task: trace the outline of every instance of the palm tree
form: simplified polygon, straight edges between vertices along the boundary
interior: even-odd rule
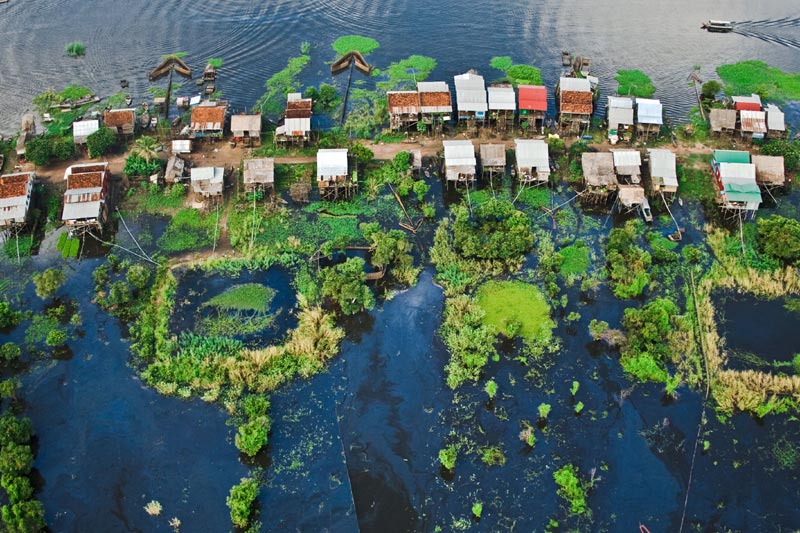
[[[154,137],[148,136],[142,136],[135,141],[132,153],[133,154],[143,158],[148,163],[153,159],[157,157],[157,149],[159,145],[158,141]]]

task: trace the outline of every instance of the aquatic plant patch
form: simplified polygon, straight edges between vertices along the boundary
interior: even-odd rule
[[[514,64],[512,59],[508,56],[496,56],[491,59],[490,64],[493,68],[503,71],[508,82],[515,86],[520,84],[535,85],[542,85],[541,71],[537,68],[529,65],[519,64]]]
[[[615,78],[619,85],[617,91],[618,95],[629,96],[633,96],[641,98],[649,98],[655,93],[656,89],[651,80],[645,73],[639,70],[618,70]]]
[[[312,58],[306,54],[302,54],[289,59],[287,66],[270,77],[265,83],[266,92],[260,97],[254,106],[253,111],[267,115],[276,116],[281,114],[285,108],[286,102],[285,98],[288,93],[299,91],[301,86],[297,78],[302,71]]]
[[[183,209],[175,214],[171,219],[164,233],[157,242],[158,247],[165,252],[179,252],[197,250],[209,247],[213,244],[215,233],[216,217],[214,213],[204,215],[194,209]]]
[[[266,313],[269,309],[270,304],[276,293],[274,289],[257,283],[249,283],[245,284],[233,285],[220,294],[203,303],[201,307],[214,307],[221,310],[232,311],[251,311],[259,313]]]
[[[535,340],[551,336],[555,324],[550,317],[551,309],[545,298],[544,294],[535,286],[519,281],[489,281],[478,288],[476,295],[476,302],[485,314],[482,319],[483,323],[494,328],[508,337],[520,336],[525,339]]]
[[[586,273],[590,264],[590,250],[584,241],[578,239],[575,243],[563,248],[558,252],[563,259],[559,268],[562,275],[568,276],[571,275],[578,275]]]
[[[338,38],[332,43],[332,47],[335,52],[340,55],[344,55],[352,51],[357,51],[364,55],[367,55],[380,47],[380,45],[378,41],[372,38],[359,35],[347,35]]]
[[[389,80],[384,82],[378,82],[377,86],[385,90],[398,90],[403,89],[416,90],[416,82],[425,81],[437,65],[437,61],[430,57],[419,55],[412,55],[407,58],[391,64],[389,67],[382,71],[382,74],[388,75]]]
[[[787,73],[762,61],[754,60],[750,60],[719,66],[716,71],[725,84],[725,92],[729,95],[748,95],[752,93],[760,94],[762,98],[777,100],[800,100],[800,73]]]

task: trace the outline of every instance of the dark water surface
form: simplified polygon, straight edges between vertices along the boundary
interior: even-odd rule
[[[59,89],[70,82],[87,85],[105,97],[118,91],[120,79],[128,79],[135,103],[147,96],[148,74],[165,54],[185,50],[189,64],[199,73],[209,57],[221,57],[224,61],[218,86],[236,110],[249,109],[263,92],[263,81],[284,67],[288,58],[298,54],[301,42],[310,41],[312,61],[301,76],[305,82],[331,81],[327,62],[334,59],[329,44],[339,36],[354,33],[375,37],[382,45],[370,58],[379,68],[413,54],[429,55],[440,62],[430,78],[452,81],[452,76],[475,67],[489,80],[502,75],[488,66],[491,56],[504,55],[542,68],[544,83],[553,88],[561,71],[560,52],[564,50],[591,57],[593,73],[600,77],[603,94],[611,94],[617,83],[612,79],[617,69],[640,69],[651,77],[671,119],[682,120],[696,99],[686,80],[694,65],[702,66],[701,77],[711,78],[717,65],[747,59],[760,59],[788,71],[800,71],[797,5],[793,0],[776,0],[756,4],[742,0],[720,3],[708,1],[678,0],[667,2],[615,0],[597,5],[578,0],[519,0],[462,2],[451,0],[432,2],[401,0],[248,1],[244,0],[169,1],[61,0],[12,1],[0,6],[0,35],[4,43],[0,56],[0,132],[11,133],[18,129],[22,114],[31,108],[32,97],[49,87]],[[711,34],[700,30],[700,22],[712,18],[742,21],[737,33]],[[73,40],[81,40],[87,48],[85,57],[67,58],[63,46]],[[188,82],[184,92],[195,92],[194,82]]]

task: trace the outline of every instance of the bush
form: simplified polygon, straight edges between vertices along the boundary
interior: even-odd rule
[[[142,264],[133,264],[128,270],[126,277],[129,284],[137,289],[141,290],[148,286],[150,279],[150,270]]]
[[[59,288],[66,282],[67,276],[63,271],[55,268],[50,268],[42,272],[38,272],[33,275],[33,280],[37,296],[43,299],[49,298],[55,295]]]
[[[322,269],[319,276],[322,282],[321,291],[322,296],[331,298],[340,308],[345,315],[355,314],[364,309],[372,309],[376,303],[373,293],[366,284],[366,275],[364,271],[365,261],[359,257],[353,257],[338,265]]]
[[[800,222],[777,215],[773,215],[767,218],[758,219],[758,235],[757,240],[760,248],[769,255],[789,263],[794,263],[800,259]]]
[[[9,533],[33,533],[44,530],[45,525],[44,510],[42,504],[36,500],[29,500],[7,506],[5,504],[2,508],[2,516],[3,522]]]
[[[250,516],[252,512],[252,506],[258,495],[259,491],[258,483],[253,478],[242,478],[240,484],[233,486],[227,499],[227,504],[230,509],[230,516],[233,524],[237,527],[243,528],[247,527],[250,521]]]
[[[46,337],[45,344],[50,347],[58,347],[64,345],[68,339],[67,334],[63,331],[59,329],[50,330]]]
[[[85,46],[82,42],[78,41],[74,41],[65,45],[65,52],[68,56],[73,57],[77,57],[85,55]]]
[[[458,453],[455,445],[451,445],[447,447],[440,450],[438,454],[439,459],[442,466],[449,471],[452,471],[454,468]]]
[[[7,301],[0,301],[0,329],[2,329],[14,327],[20,323],[22,319],[22,313],[18,311],[13,310]]]
[[[560,468],[553,474],[553,478],[558,486],[557,493],[560,496],[568,503],[572,514],[582,515],[588,513],[588,508],[586,500],[586,491],[579,479],[577,473],[577,468],[571,464],[567,464]]]
[[[33,488],[28,477],[7,474],[2,476],[0,483],[8,495],[9,500],[12,505],[24,502],[25,501],[30,500],[33,494]]]
[[[11,361],[15,360],[19,358],[21,354],[21,348],[12,342],[8,342],[0,346],[0,359],[7,361]]]
[[[270,419],[266,416],[261,416],[250,420],[239,427],[235,439],[235,444],[238,450],[251,458],[258,454],[268,441],[268,434],[270,427]]]
[[[0,417],[0,444],[3,446],[11,442],[19,444],[23,444],[29,442],[33,434],[32,424],[29,418],[18,418],[8,411]]]
[[[25,158],[36,166],[39,167],[48,166],[53,155],[53,151],[49,140],[43,137],[35,137],[26,142],[25,147]]]
[[[667,341],[676,329],[672,318],[677,315],[679,311],[675,303],[666,298],[660,298],[650,302],[640,309],[630,308],[625,310],[622,322],[628,337],[621,351],[621,361],[624,371],[640,381],[649,381],[664,382],[668,376],[665,365],[670,352],[670,345]]]
[[[635,245],[634,239],[636,235],[635,226],[629,222],[624,228],[616,228],[611,230],[606,248],[606,257],[609,264],[609,275],[611,279],[613,292],[618,298],[627,299],[639,296],[650,281],[648,270],[651,265],[651,255]]]
[[[157,158],[152,159],[148,161],[143,157],[137,154],[133,154],[126,158],[125,165],[123,169],[123,174],[129,177],[133,176],[144,177],[148,177],[159,172],[165,167],[166,163],[165,161]]]
[[[511,202],[506,200],[492,200],[473,207],[472,217],[466,207],[460,206],[455,210],[456,218],[453,225],[454,243],[455,247],[464,257],[482,259],[513,259],[518,258],[531,250],[534,240],[534,236],[530,228],[530,221],[524,212],[516,210]]]
[[[90,158],[96,158],[105,154],[116,142],[116,135],[114,131],[109,128],[101,127],[97,131],[91,134],[87,138],[87,143],[88,153]]]

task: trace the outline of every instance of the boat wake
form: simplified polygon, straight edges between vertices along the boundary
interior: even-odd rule
[[[737,23],[732,32],[743,36],[758,39],[768,43],[774,44],[800,50],[800,40],[780,36],[755,29],[750,29],[750,27],[743,25]]]
[[[800,17],[796,17],[792,18],[788,17],[777,19],[768,19],[753,21],[744,21],[736,22],[737,27],[769,28],[772,27],[776,28],[787,27],[800,27]]]

